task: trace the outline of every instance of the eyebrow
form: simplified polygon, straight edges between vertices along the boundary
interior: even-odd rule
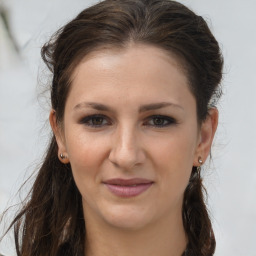
[[[113,110],[109,107],[100,103],[90,102],[84,102],[77,104],[74,108],[74,110],[82,108],[86,108],[87,107],[95,109],[101,111],[109,111]]]
[[[158,102],[160,103],[155,103],[143,105],[139,107],[139,113],[148,111],[160,109],[166,107],[171,107],[178,108],[184,110],[182,106],[173,103],[167,102]],[[112,108],[106,105],[100,103],[92,102],[84,102],[77,104],[74,108],[74,110],[87,107],[92,108],[96,110],[103,111],[114,111]]]
[[[145,112],[147,111],[160,109],[166,107],[172,107],[179,108],[183,110],[184,110],[182,106],[172,103],[168,102],[159,102],[161,103],[156,103],[144,105],[142,105],[139,109],[140,114],[141,112]]]

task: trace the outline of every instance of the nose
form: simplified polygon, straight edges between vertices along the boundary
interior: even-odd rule
[[[112,143],[111,150],[109,156],[109,160],[116,166],[121,169],[126,170],[130,170],[134,167],[140,165],[144,162],[146,157],[143,149],[141,145],[140,144],[140,140],[139,131],[136,131],[136,128],[131,128],[125,127],[127,128],[121,128],[115,132],[114,136],[115,137],[110,139],[112,139]]]

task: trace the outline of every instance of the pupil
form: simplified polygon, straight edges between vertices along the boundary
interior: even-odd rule
[[[155,125],[162,125],[163,123],[163,119],[159,118],[155,118],[154,121]]]
[[[98,125],[102,124],[103,118],[101,117],[96,117],[92,119],[92,121],[94,125]]]

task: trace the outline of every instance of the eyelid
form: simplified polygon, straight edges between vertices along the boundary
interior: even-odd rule
[[[159,125],[149,124],[145,124],[146,126],[150,126],[158,128],[167,127],[169,126],[178,124],[177,120],[174,118],[169,116],[163,115],[153,115],[151,116],[147,118],[146,117],[146,122],[150,121],[148,120],[154,120],[152,119],[157,118],[162,119],[168,122],[167,124]]]
[[[111,124],[110,120],[106,115],[100,114],[92,114],[87,116],[86,116],[80,119],[79,122],[81,124],[83,124],[89,127],[98,128],[100,128],[104,126],[109,125]],[[94,118],[104,118],[102,119],[107,120],[107,124],[103,124],[97,125],[89,124],[87,123],[93,119]]]
[[[152,115],[144,119],[146,120],[143,123],[144,126],[149,126],[155,128],[162,128],[178,124],[177,120],[171,116],[161,115],[157,114],[159,115]],[[107,116],[103,114],[92,114],[84,117],[79,120],[79,123],[87,126],[93,128],[101,128],[105,126],[111,125],[112,123],[111,119]],[[96,125],[92,123],[89,122],[91,122],[93,118],[102,118],[103,120],[101,124]],[[160,119],[164,121],[164,124],[150,124],[149,122],[157,118]]]

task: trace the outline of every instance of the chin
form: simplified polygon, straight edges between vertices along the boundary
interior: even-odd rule
[[[106,211],[105,210],[103,216],[104,221],[113,227],[121,229],[130,230],[136,230],[141,229],[149,224],[153,220],[153,216],[149,216],[149,213],[153,214],[152,213],[152,209],[151,211],[144,209],[135,209],[138,207],[133,206],[129,206],[125,205],[127,206],[116,206],[112,207]]]

